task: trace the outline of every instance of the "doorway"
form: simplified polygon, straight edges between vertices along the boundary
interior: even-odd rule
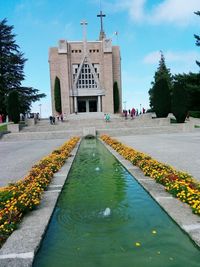
[[[89,112],[97,112],[97,101],[95,100],[89,100]]]
[[[86,101],[84,100],[78,100],[78,111],[79,113],[84,112],[86,112]]]

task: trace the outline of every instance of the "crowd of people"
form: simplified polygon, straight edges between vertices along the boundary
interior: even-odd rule
[[[145,108],[142,108],[142,109],[139,113],[138,109],[133,108],[131,109],[127,109],[129,110],[124,109],[122,113],[126,120],[128,118],[128,114],[131,118],[132,119],[136,118],[134,117],[141,115],[139,114],[144,114],[146,112]]]
[[[51,125],[55,125],[56,121],[57,118],[58,123],[59,121],[63,122],[64,120],[62,112],[60,115],[59,113],[56,117],[56,118],[54,116],[50,116],[49,119],[49,121]]]

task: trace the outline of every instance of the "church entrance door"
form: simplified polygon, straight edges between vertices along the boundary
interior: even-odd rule
[[[95,100],[89,100],[89,112],[97,112],[97,101]]]
[[[86,97],[78,97],[77,101],[78,111],[79,113],[90,112],[97,112],[98,110],[98,100],[96,96],[90,96]]]
[[[78,112],[82,113],[80,112],[86,112],[86,101],[84,100],[78,100]]]

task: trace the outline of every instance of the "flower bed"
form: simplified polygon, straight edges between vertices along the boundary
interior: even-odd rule
[[[33,209],[40,203],[41,197],[43,192],[51,181],[54,173],[58,171],[63,165],[73,149],[79,140],[78,136],[72,138],[50,154],[42,159],[36,164],[32,168],[26,176],[21,180],[9,185],[10,186],[0,188],[0,246],[6,238],[16,229],[18,224],[21,220],[24,214]]]
[[[130,161],[132,164],[137,166],[143,171],[144,175],[148,176],[152,178],[157,182],[163,185],[166,191],[170,193],[175,197],[181,200],[181,201],[190,205],[194,213],[200,215],[200,184],[189,174],[184,172],[178,171],[172,167],[166,164],[161,163],[152,158],[148,155],[135,150],[133,148],[129,147],[110,137],[106,135],[102,135],[101,138],[105,143],[109,145],[126,159]]]

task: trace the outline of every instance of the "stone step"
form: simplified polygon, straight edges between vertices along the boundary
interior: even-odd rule
[[[13,133],[7,134],[2,137],[1,141],[5,141],[30,140],[38,140],[57,139],[67,139],[74,136],[82,136],[82,131],[80,130],[73,131],[69,130],[70,131],[64,131],[50,132],[52,131],[46,132],[30,132],[22,133],[24,132],[17,133]]]
[[[118,128],[105,128],[107,127],[101,128],[96,128],[97,135],[106,134],[113,136],[119,136],[119,135],[123,136],[136,135],[140,134],[141,135],[153,133],[171,133],[192,131],[195,128],[191,128],[190,129],[189,124],[180,124],[178,125],[172,124],[168,126],[160,126],[154,127],[150,126],[130,127],[122,127],[118,126]],[[69,137],[75,136],[79,136],[82,137],[83,135],[83,130],[82,128],[78,130],[76,129],[67,130],[63,131],[58,131],[36,132],[24,132],[7,134],[3,136],[1,140],[3,141],[22,140],[26,140],[59,139],[65,139]]]
[[[97,121],[92,119],[88,121],[73,121],[61,122],[57,122],[56,125],[49,125],[48,121],[36,124],[35,126],[24,127],[22,131],[23,132],[38,132],[55,131],[59,131],[71,129],[75,130],[82,129],[85,127],[106,128],[108,129],[113,128],[129,128],[143,126],[149,126],[153,127],[157,126],[170,125],[170,121],[165,119],[157,119],[143,120],[137,119],[131,120],[131,119],[115,121],[106,122],[103,120]]]
[[[129,128],[119,129],[121,128],[114,130],[116,129],[98,129],[97,131],[97,135],[99,136],[103,134],[107,134],[111,136],[122,136],[139,135],[151,134],[162,133],[173,133],[180,132],[180,128],[176,128],[172,127],[173,128],[167,127],[140,127],[136,128]]]

